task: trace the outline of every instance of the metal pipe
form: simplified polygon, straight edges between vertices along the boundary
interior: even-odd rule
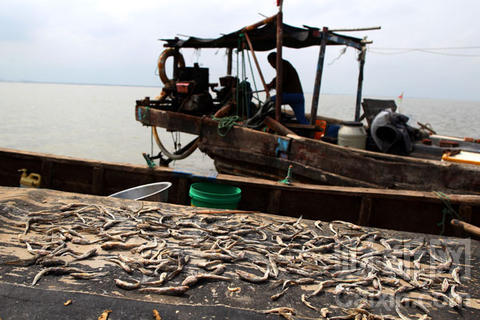
[[[329,31],[327,27],[323,27],[322,33],[321,45],[317,65],[317,69],[313,93],[311,109],[311,124],[314,125],[316,121],[318,108],[318,104],[320,92],[321,83],[323,72],[324,61],[328,34]]]
[[[247,41],[248,45],[254,60],[258,72],[263,86],[266,92],[267,101],[270,97],[270,95],[268,90],[267,89],[267,85],[266,83],[259,64],[251,41],[249,37],[247,32],[244,32],[245,37]]]
[[[283,76],[282,57],[283,35],[283,14],[282,12],[283,0],[278,0],[279,11],[277,15],[276,45],[277,52],[276,59],[276,89],[275,120],[280,121],[281,114],[282,96],[283,91],[282,84]]]

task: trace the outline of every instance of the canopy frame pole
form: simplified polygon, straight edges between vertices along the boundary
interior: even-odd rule
[[[277,15],[273,15],[275,16],[268,17],[256,23],[249,26],[243,28],[242,31],[250,31],[255,29],[263,25],[267,24],[271,22],[276,18],[278,19]]]
[[[366,47],[367,46],[363,45],[358,57],[359,63],[359,72],[357,89],[357,93],[355,111],[354,121],[359,121],[360,119],[360,111],[362,96],[362,92],[364,73],[365,58],[366,52]]]
[[[232,75],[232,68],[233,54],[233,50],[232,48],[228,48],[227,51],[227,58],[228,56],[227,65],[227,75],[230,76]]]
[[[277,16],[276,44],[276,89],[275,112],[275,120],[280,122],[281,114],[281,110],[283,89],[282,85],[283,75],[282,56],[283,36],[283,11],[282,13],[283,0],[277,0],[277,4],[279,8]]]
[[[324,65],[325,54],[327,42],[328,33],[329,31],[327,27],[323,27],[322,32],[322,36],[320,50],[317,65],[317,69],[314,86],[311,109],[311,125],[315,125],[316,121],[318,108],[320,91]]]
[[[262,84],[266,92],[267,101],[270,97],[270,95],[267,89],[267,85],[265,81],[264,77],[259,64],[251,41],[249,37],[247,32],[244,32],[245,37],[250,50],[259,74]]]

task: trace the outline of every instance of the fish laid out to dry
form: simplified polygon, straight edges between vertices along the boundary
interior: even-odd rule
[[[135,208],[74,203],[51,209],[26,214],[22,211],[18,237],[27,257],[4,261],[5,265],[37,269],[31,284],[41,286],[43,277],[58,276],[70,277],[78,281],[93,281],[109,277],[118,288],[138,294],[187,296],[203,285],[221,282],[228,294],[243,295],[242,285],[260,286],[277,306],[264,312],[292,318],[297,312],[289,301],[295,301],[306,307],[304,313],[316,318],[325,317],[332,319],[404,319],[429,317],[432,303],[439,303],[455,312],[464,308],[464,264],[454,260],[454,246],[443,241],[430,242],[425,239],[398,239],[343,221],[324,222],[320,221],[311,222],[301,219],[262,217],[250,214],[204,214],[200,211],[185,212],[140,206]],[[378,315],[366,301],[391,301],[391,314]],[[324,295],[342,297],[341,301],[350,301],[349,306],[336,305],[326,306],[322,301]],[[114,274],[101,268],[90,267],[87,261],[103,261],[103,266],[116,269]],[[109,309],[101,317],[108,317]]]

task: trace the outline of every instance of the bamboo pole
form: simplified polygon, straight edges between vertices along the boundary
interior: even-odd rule
[[[263,75],[259,64],[251,41],[249,37],[247,32],[244,32],[245,37],[247,41],[249,48],[251,52],[256,66],[260,77],[261,81],[266,93],[267,101],[270,97],[270,95]]]

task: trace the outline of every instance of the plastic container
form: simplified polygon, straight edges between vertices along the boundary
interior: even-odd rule
[[[351,121],[353,122],[343,122],[338,132],[338,145],[348,147],[356,148],[361,149],[365,149],[366,145],[367,134],[365,128],[361,122],[357,122]]]
[[[199,182],[200,183],[193,183],[190,188],[189,193],[191,200],[191,206],[204,207],[224,209],[236,209],[241,198],[241,189],[237,187],[219,184]]]
[[[139,186],[120,191],[116,193],[109,195],[109,197],[119,198],[123,199],[140,200],[160,202],[165,202],[168,198],[168,189],[171,187],[172,183],[168,182],[158,182]]]
[[[31,187],[36,188],[40,187],[41,181],[41,175],[37,173],[31,173],[27,175],[27,169],[20,169],[17,171],[22,172],[22,174],[20,178],[20,187]]]

